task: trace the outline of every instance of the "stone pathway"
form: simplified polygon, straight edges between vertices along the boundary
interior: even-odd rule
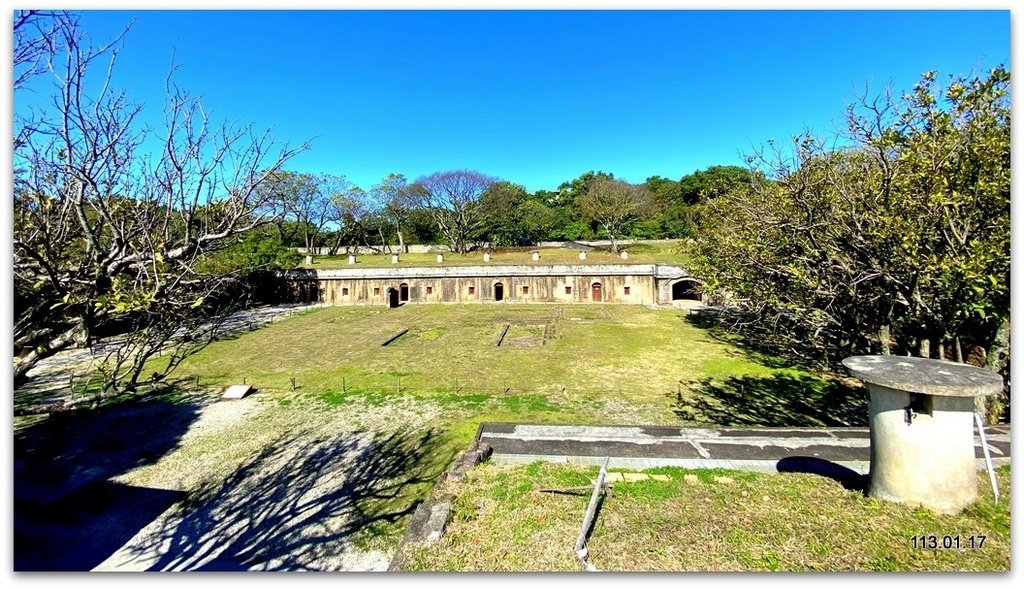
[[[863,474],[868,472],[870,453],[869,432],[867,428],[677,428],[661,426],[581,426],[484,423],[481,429],[480,440],[493,448],[492,461],[508,463],[529,463],[537,460],[588,465],[602,464],[605,457],[610,457],[609,466],[615,468],[642,469],[663,466],[690,468],[719,468],[773,473],[800,468],[812,462],[833,463]],[[1010,464],[1010,425],[985,428],[990,450],[995,466]],[[978,468],[985,469],[980,439],[975,436]]]

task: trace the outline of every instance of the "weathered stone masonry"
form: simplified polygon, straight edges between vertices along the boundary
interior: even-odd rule
[[[683,298],[677,285],[691,287],[697,282],[680,267],[660,264],[582,264],[578,265],[519,265],[371,268],[347,268],[324,270],[294,270],[282,275],[287,299],[340,305],[353,304],[390,305],[408,303],[468,303],[497,302],[530,303],[603,302],[637,304],[670,304],[674,298]]]
[[[547,265],[385,268],[353,268],[330,270],[297,270],[282,274],[284,299],[339,305],[391,305],[409,303],[474,303],[497,302],[522,303],[586,303],[669,304],[675,299],[700,297],[692,292],[697,281],[679,267],[657,264],[623,264],[619,265]]]

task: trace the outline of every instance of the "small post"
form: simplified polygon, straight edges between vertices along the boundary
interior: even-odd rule
[[[537,261],[540,259],[540,255],[538,251],[534,251],[530,253],[533,261]]]
[[[681,383],[677,382],[677,401],[682,401],[681,390]]]
[[[195,377],[195,387],[198,389],[200,386],[200,377],[201,376],[197,375]]]
[[[243,385],[246,385],[247,383],[247,378],[245,377],[243,377]]]
[[[443,253],[437,253],[436,258],[437,263],[443,263],[444,259]]]
[[[579,259],[582,260],[586,260],[587,258],[587,253],[584,251],[580,251],[579,254]]]
[[[295,377],[291,377],[290,379],[291,389],[293,393],[296,389],[296,381]]]
[[[629,256],[627,251],[624,250],[620,252],[620,255],[621,259],[625,260],[628,259]]]
[[[344,376],[343,379],[343,394],[346,393],[347,393],[347,389],[346,380]]]
[[[356,257],[353,253],[348,256],[348,265],[352,265],[356,264]]]
[[[460,391],[459,386],[459,382],[457,377],[455,378],[455,382],[454,389],[456,394],[459,394]]]
[[[391,263],[394,264],[398,264],[399,262],[399,255],[397,254],[392,254],[391,259]]]
[[[396,377],[397,384],[396,389],[398,394],[401,394],[401,382],[400,377]]]
[[[483,254],[483,260],[485,263],[490,261],[490,253],[486,251]]]

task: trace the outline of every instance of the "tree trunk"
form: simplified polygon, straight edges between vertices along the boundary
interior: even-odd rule
[[[1008,317],[1004,318],[996,332],[993,341],[986,351],[986,368],[994,371],[1000,374],[1004,367],[1006,359],[1009,357],[1010,343],[1010,321]],[[989,423],[987,412],[988,405],[986,396],[977,396],[975,399],[975,409],[982,418],[982,423]],[[1004,393],[999,393],[1000,396]]]
[[[922,358],[930,358],[930,339],[923,337],[919,339],[918,346],[918,356]]]
[[[996,333],[994,340],[987,350],[986,363],[986,367],[997,372],[1001,370],[1003,364],[1001,356],[1005,350],[1008,356],[1010,341],[1010,323],[1009,318],[1005,318],[1001,323]]]
[[[890,325],[887,323],[879,327],[878,336],[880,347],[880,354],[885,355],[890,355],[891,353],[890,343],[891,339]]]
[[[397,224],[396,224],[396,231],[399,242],[399,251],[402,253],[408,253],[407,247],[405,244],[403,235]]]

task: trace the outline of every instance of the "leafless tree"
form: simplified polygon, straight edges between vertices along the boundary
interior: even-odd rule
[[[481,229],[484,219],[483,210],[480,206],[480,196],[498,179],[475,171],[467,170],[439,172],[418,179],[410,190],[418,205],[429,211],[440,232],[445,236],[454,251],[464,254],[468,252],[472,240]]]
[[[142,107],[111,86],[111,71],[121,43],[92,46],[74,15],[59,13],[35,27],[46,32],[45,44],[53,50],[44,57],[53,88],[51,105],[15,118],[15,175],[13,233],[15,307],[14,326],[14,377],[16,386],[40,360],[72,346],[91,345],[95,336],[121,332],[124,344],[108,359],[102,395],[135,391],[147,360],[174,339],[183,345],[194,339],[195,327],[218,317],[238,276],[214,263],[218,252],[238,236],[269,221],[258,187],[304,146],[277,148],[268,133],[210,121],[198,100],[168,81],[163,130],[151,133],[139,122]],[[28,53],[36,41],[27,35],[15,39],[24,45],[14,51]],[[106,70],[106,76],[87,75],[98,67]],[[168,368],[181,357],[171,353]]]
[[[611,239],[613,252],[618,252],[617,241],[625,224],[638,217],[652,206],[654,196],[644,185],[633,185],[620,180],[616,180],[603,176],[597,176],[591,182],[585,194],[579,199],[578,206],[585,217],[599,223],[605,230]]]

